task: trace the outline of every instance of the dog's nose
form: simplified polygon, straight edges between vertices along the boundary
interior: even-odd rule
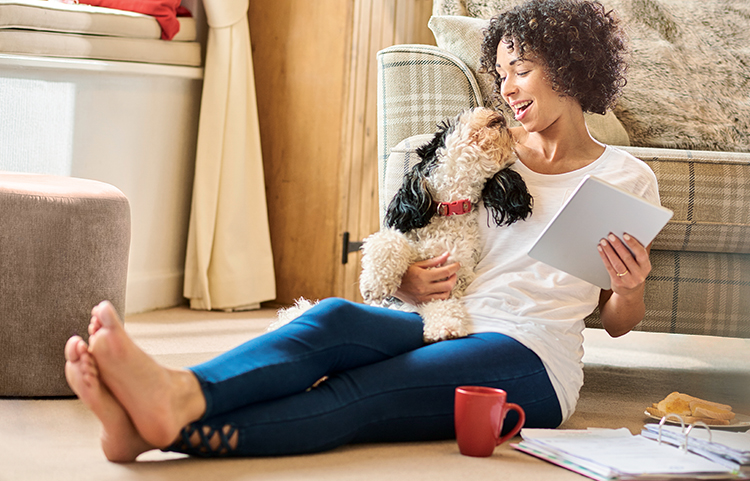
[[[506,127],[507,124],[505,119],[503,115],[501,114],[496,114],[490,119],[488,123],[488,127],[493,127],[502,128]]]

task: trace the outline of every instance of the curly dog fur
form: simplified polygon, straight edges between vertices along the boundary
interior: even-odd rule
[[[462,112],[454,119],[442,123],[431,141],[416,151],[422,160],[407,175],[387,210],[384,229],[364,240],[360,289],[366,304],[383,305],[395,294],[408,267],[415,262],[450,252],[449,263],[460,262],[456,284],[447,300],[432,300],[416,307],[424,321],[424,339],[430,342],[465,336],[468,331],[468,317],[460,299],[472,279],[480,251],[477,203],[483,202],[492,221],[498,226],[507,225],[526,218],[531,212],[532,200],[520,175],[508,168],[514,161],[513,142],[504,117],[494,110],[481,107]],[[445,216],[438,215],[437,204],[468,200],[473,208],[467,213]]]

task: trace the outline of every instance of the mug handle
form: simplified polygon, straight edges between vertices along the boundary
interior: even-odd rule
[[[497,446],[518,434],[525,422],[525,413],[523,409],[518,405],[514,403],[507,403],[505,413],[503,417],[511,410],[515,410],[519,415],[519,419],[515,427],[508,433],[504,436],[499,438],[496,443]]]

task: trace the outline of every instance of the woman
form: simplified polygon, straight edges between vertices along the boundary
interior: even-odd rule
[[[643,289],[650,267],[647,248],[631,237],[603,239],[598,249],[612,280],[612,291],[604,291],[529,258],[525,252],[582,177],[591,173],[657,203],[656,177],[640,160],[591,139],[582,112],[603,112],[614,103],[624,83],[624,42],[618,22],[597,3],[572,0],[533,0],[492,20],[483,45],[483,63],[497,79],[497,98],[509,104],[521,125],[513,130],[518,160],[513,167],[521,174],[534,198],[533,216],[506,228],[483,226],[484,246],[476,277],[464,299],[474,325],[468,337],[426,345],[422,339],[422,322],[417,314],[355,304],[337,299],[327,299],[292,322],[194,368],[175,370],[160,366],[130,341],[110,303],[104,302],[92,310],[89,346],[79,337],[72,337],[66,346],[66,374],[72,388],[103,424],[102,448],[110,461],[131,461],[144,451],[157,448],[199,455],[273,455],[315,452],[354,442],[444,439],[453,436],[453,399],[455,386],[467,384],[494,386],[508,391],[508,400],[524,407],[527,427],[557,427],[573,413],[582,381],[582,319],[599,304],[603,325],[613,337],[627,333],[644,315]],[[397,297],[414,304],[447,297],[455,282],[456,264],[446,264],[447,254],[414,264],[404,276]],[[325,375],[328,380],[309,388]]]

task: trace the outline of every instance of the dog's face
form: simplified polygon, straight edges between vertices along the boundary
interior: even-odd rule
[[[435,213],[435,203],[440,202],[450,202],[468,199],[473,205],[483,199],[497,225],[508,224],[527,217],[531,211],[532,200],[520,175],[516,172],[506,168],[514,162],[513,141],[503,115],[491,109],[481,107],[463,112],[453,119],[442,123],[430,142],[416,150],[422,160],[406,175],[404,182],[389,206],[385,219],[386,225],[404,232],[425,226]]]
[[[455,118],[442,124],[430,143],[417,150],[417,154],[421,157],[427,180],[427,187],[435,201],[444,202],[467,198],[474,203],[480,199],[482,187],[486,180],[505,167],[512,163],[513,143],[504,115],[491,109],[481,107],[465,111]]]

